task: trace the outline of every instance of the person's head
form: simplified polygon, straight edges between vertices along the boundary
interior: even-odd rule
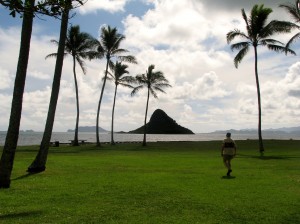
[[[230,138],[231,137],[231,133],[228,132],[226,135],[227,138]]]

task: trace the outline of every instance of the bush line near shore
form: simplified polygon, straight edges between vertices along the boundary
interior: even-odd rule
[[[258,142],[252,140],[236,141],[238,146],[238,155],[233,161],[233,178],[224,177],[226,173],[220,154],[221,141],[185,142],[150,142],[146,148],[138,144],[125,143],[112,146],[108,144],[98,149],[94,144],[88,144],[76,147],[65,145],[50,148],[46,171],[38,174],[28,175],[25,170],[35,156],[39,146],[26,146],[18,147],[13,171],[11,189],[0,189],[0,223],[179,223],[299,223],[300,217],[299,211],[300,203],[300,140],[264,140],[266,151],[264,156],[260,157],[258,150]]]

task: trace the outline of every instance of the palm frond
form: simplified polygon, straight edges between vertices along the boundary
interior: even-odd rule
[[[117,48],[119,49],[113,49],[110,53],[114,55],[125,54],[123,53],[128,53],[129,51],[125,49],[123,49]]]
[[[108,81],[115,81],[115,80],[111,75],[111,73],[108,73],[109,77],[108,75],[106,79]],[[105,77],[103,77],[102,79],[103,81]]]
[[[238,68],[238,64],[241,63],[242,60],[249,50],[249,46],[245,46],[245,47],[241,49],[235,57],[234,60],[234,64],[236,68]]]
[[[143,90],[144,85],[141,85],[136,87],[132,90],[131,95],[132,96],[133,96],[138,93],[142,88]]]
[[[59,44],[57,40],[52,39],[51,41],[50,39],[50,42],[56,44],[58,47]]]
[[[118,56],[117,58],[121,61],[130,63],[135,64],[137,64],[136,58],[134,56],[128,55],[126,56]]]
[[[111,71],[115,71],[115,64],[110,60],[109,59],[108,65]]]
[[[44,58],[47,59],[53,57],[57,57],[57,53],[52,53],[48,55]]]
[[[151,88],[149,89],[151,96],[152,94],[154,98],[158,98],[158,97],[155,91]]]
[[[295,24],[290,22],[273,20],[264,27],[259,34],[259,37],[262,38],[266,38],[275,34],[283,33],[287,33],[291,32],[292,29],[299,29],[299,26]]]
[[[229,32],[228,32],[226,36],[228,45],[230,42],[231,44],[231,41],[237,37],[246,38],[244,39],[249,39],[249,37],[244,33],[237,29],[234,30]]]
[[[128,84],[132,83],[136,83],[136,79],[132,76],[125,76],[123,77],[119,80],[123,83],[127,83]]]
[[[50,57],[56,57],[57,55],[57,53],[53,53],[48,55],[44,58],[46,59]],[[64,57],[68,56],[68,53],[64,53]]]
[[[89,60],[96,59],[100,59],[104,58],[104,53],[101,53],[97,51],[89,51],[87,55]]]
[[[154,86],[155,88],[159,88],[172,87],[169,83],[159,83]]]
[[[156,86],[152,88],[155,89],[155,90],[160,92],[163,93],[167,93],[161,88]]]
[[[295,41],[300,38],[300,32],[296,34],[287,42],[286,47],[286,48],[290,48],[290,45]]]
[[[138,84],[143,85],[147,85],[148,84],[148,80],[145,75],[146,74],[140,74],[142,75],[138,75],[135,77]]]
[[[296,22],[300,22],[300,10],[299,8],[300,0],[296,0],[295,3],[295,5],[291,4],[292,3],[281,4],[278,6],[286,10],[292,17],[295,21]]]
[[[259,45],[265,46],[269,44],[278,44],[283,45],[283,43],[277,40],[273,39],[263,39],[259,41]]]
[[[286,54],[289,53],[295,55],[297,54],[292,50],[288,48],[282,46],[270,44],[267,45],[267,46],[269,50],[271,50],[277,52],[285,52]]]
[[[84,74],[86,74],[86,70],[84,61],[79,57],[77,55],[76,58],[75,56],[76,60],[78,63]]]
[[[120,84],[121,86],[133,89],[134,87],[132,85],[124,83],[119,82],[119,86]]]
[[[238,42],[240,43],[236,43],[231,45],[231,49],[232,51],[237,50],[239,50],[246,47],[250,47],[248,46],[252,43],[248,42]]]

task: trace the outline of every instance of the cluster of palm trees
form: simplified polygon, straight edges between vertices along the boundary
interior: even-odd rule
[[[130,95],[133,95],[145,86],[148,90],[145,118],[145,125],[146,122],[150,93],[156,98],[157,96],[156,91],[164,92],[163,87],[170,87],[167,79],[166,79],[161,71],[154,72],[154,65],[150,65],[146,73],[135,77],[125,74],[129,74],[127,63],[137,63],[135,57],[130,55],[123,55],[129,51],[125,49],[120,48],[120,45],[125,36],[119,33],[116,28],[112,28],[109,26],[102,26],[101,31],[100,39],[99,41],[87,33],[80,31],[80,26],[71,26],[68,31],[65,46],[65,54],[71,55],[73,60],[73,70],[75,86],[77,111],[74,140],[73,145],[78,147],[78,134],[79,112],[79,100],[78,87],[76,73],[76,64],[78,63],[84,74],[87,73],[83,59],[99,59],[106,58],[106,66],[103,79],[103,83],[97,109],[96,130],[96,145],[101,146],[99,135],[99,117],[102,99],[106,83],[106,81],[113,81],[115,85],[112,113],[111,128],[111,144],[115,146],[114,135],[114,115],[117,90],[119,85],[133,89]],[[53,53],[46,56],[46,58],[52,57],[56,57],[58,53]],[[146,145],[146,130],[145,128],[143,145]],[[140,84],[136,87],[131,85],[135,83]],[[52,40],[52,42],[58,45],[58,41]]]
[[[125,63],[137,63],[135,57],[130,55],[126,55],[127,50],[120,48],[121,42],[125,39],[124,35],[118,33],[117,29],[109,26],[102,28],[99,41],[95,39],[86,33],[81,33],[79,27],[75,26],[68,28],[69,13],[74,7],[72,3],[76,2],[82,5],[87,0],[47,0],[43,1],[27,0],[22,1],[18,0],[0,0],[0,4],[10,9],[13,16],[17,13],[23,12],[23,20],[21,36],[21,44],[15,82],[10,119],[5,143],[0,163],[0,188],[8,188],[10,185],[10,179],[18,138],[22,107],[22,102],[26,76],[33,18],[35,13],[39,12],[48,15],[61,17],[61,25],[59,41],[52,41],[58,45],[57,53],[50,54],[46,57],[56,57],[56,61],[51,95],[46,123],[43,138],[37,156],[33,162],[28,168],[28,172],[32,173],[44,171],[47,159],[48,152],[53,126],[60,85],[61,76],[63,64],[63,59],[66,54],[71,54],[73,61],[73,68],[76,96],[76,100],[77,112],[74,141],[74,145],[78,145],[79,102],[79,98],[76,71],[76,62],[85,74],[84,59],[106,59],[106,65],[104,77],[97,110],[96,127],[96,132],[97,146],[100,146],[100,142],[98,130],[99,124],[99,114],[104,91],[107,79],[115,82],[115,90],[112,113],[111,143],[114,144],[113,133],[114,110],[118,85],[122,85],[133,89],[130,95],[133,95],[145,86],[148,89],[144,124],[144,134],[143,145],[146,145],[146,123],[148,108],[150,94],[157,98],[157,91],[164,92],[163,87],[170,87],[169,82],[160,71],[154,71],[155,65],[150,65],[144,74],[138,75],[134,77],[128,75],[128,65]],[[255,5],[252,9],[249,18],[242,8],[242,16],[246,24],[246,33],[236,29],[227,33],[227,42],[230,43],[237,37],[244,39],[244,41],[232,44],[230,49],[239,51],[233,60],[236,68],[252,46],[254,50],[255,58],[255,72],[258,100],[259,119],[258,126],[260,152],[264,151],[261,132],[261,101],[258,75],[257,56],[257,46],[265,46],[274,51],[295,54],[290,48],[291,43],[299,37],[300,33],[295,34],[286,45],[270,37],[278,33],[289,33],[293,28],[299,28],[295,23],[274,20],[267,23],[268,16],[272,13],[272,9],[266,8],[262,5]],[[296,22],[300,22],[300,0],[296,0],[295,5],[291,4],[282,4],[281,7],[288,11]],[[136,87],[132,86],[133,83],[137,83]]]
[[[100,146],[98,128],[100,108],[106,81],[108,77],[115,78],[116,90],[118,85],[124,85],[131,86],[127,83],[133,81],[133,78],[121,77],[127,73],[125,62],[136,63],[135,57],[128,55],[123,55],[129,51],[120,48],[121,41],[125,39],[123,35],[118,33],[116,28],[106,27],[102,28],[99,42],[88,34],[81,33],[78,26],[72,27],[68,30],[68,26],[69,14],[72,9],[84,4],[87,0],[48,0],[44,1],[26,0],[22,1],[18,0],[0,0],[0,4],[8,8],[13,16],[17,13],[22,14],[23,22],[21,36],[21,42],[12,103],[9,125],[3,150],[0,163],[0,188],[10,188],[10,178],[13,166],[19,133],[23,96],[29,56],[33,19],[37,13],[44,14],[49,16],[60,17],[61,24],[59,41],[51,41],[58,45],[57,53],[50,54],[45,58],[52,57],[56,57],[53,82],[45,128],[41,143],[36,157],[27,170],[30,173],[43,172],[46,168],[46,164],[55,115],[59,92],[64,56],[68,54],[72,55],[73,61],[73,69],[77,103],[77,110],[75,139],[74,144],[78,144],[79,103],[79,98],[76,74],[76,61],[79,65],[85,74],[84,59],[100,59],[104,58],[107,60],[103,84],[98,105],[96,130],[97,138],[97,145]],[[147,81],[147,87],[150,88],[153,81],[152,72]],[[161,87],[170,86],[165,78],[161,80]],[[110,67],[112,73],[108,72]],[[112,134],[112,145],[114,143]],[[113,128],[113,118],[112,120],[112,130]],[[162,72],[160,76],[164,77]]]

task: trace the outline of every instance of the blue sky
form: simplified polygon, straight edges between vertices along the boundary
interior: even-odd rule
[[[160,108],[181,125],[197,133],[228,129],[257,128],[257,101],[254,74],[253,51],[249,52],[237,70],[232,62],[236,52],[232,52],[226,42],[226,33],[235,28],[245,29],[240,10],[245,7],[247,14],[254,4],[262,4],[273,9],[271,19],[291,20],[289,15],[277,6],[283,1],[249,1],[229,0],[225,1],[193,0],[89,0],[86,5],[76,10],[76,15],[70,20],[70,24],[80,25],[81,31],[89,33],[98,38],[100,26],[107,25],[115,27],[127,37],[122,46],[127,49],[138,59],[138,64],[129,66],[130,74],[134,76],[145,72],[149,64],[154,64],[157,70],[162,71],[173,87],[166,90],[167,94],[160,94],[158,99],[151,98],[148,119],[155,109]],[[300,69],[299,56],[287,56],[268,51],[262,47],[259,51],[259,70],[263,109],[263,129],[269,128],[299,126],[300,122]],[[31,129],[42,132],[45,124],[51,88],[55,59],[44,59],[47,54],[56,52],[56,48],[50,43],[50,39],[58,39],[60,21],[43,16],[35,19],[34,23],[30,57],[24,99],[21,130]],[[18,54],[21,21],[20,17],[12,18],[6,9],[0,7],[0,130],[7,130],[13,86]],[[78,68],[80,103],[80,126],[95,126],[96,113],[104,67],[104,60],[86,61],[87,74],[83,75]],[[115,120],[115,131],[128,131],[142,126],[146,101],[146,91],[141,91],[136,97],[130,97],[130,89],[120,88],[117,97]],[[54,127],[54,131],[65,131],[75,127],[75,96],[71,60],[68,56],[64,62],[60,93]],[[110,131],[111,110],[114,85],[108,83],[106,88],[100,116],[100,126]],[[285,43],[292,35],[290,34],[273,37]],[[299,54],[299,42],[292,47]]]

